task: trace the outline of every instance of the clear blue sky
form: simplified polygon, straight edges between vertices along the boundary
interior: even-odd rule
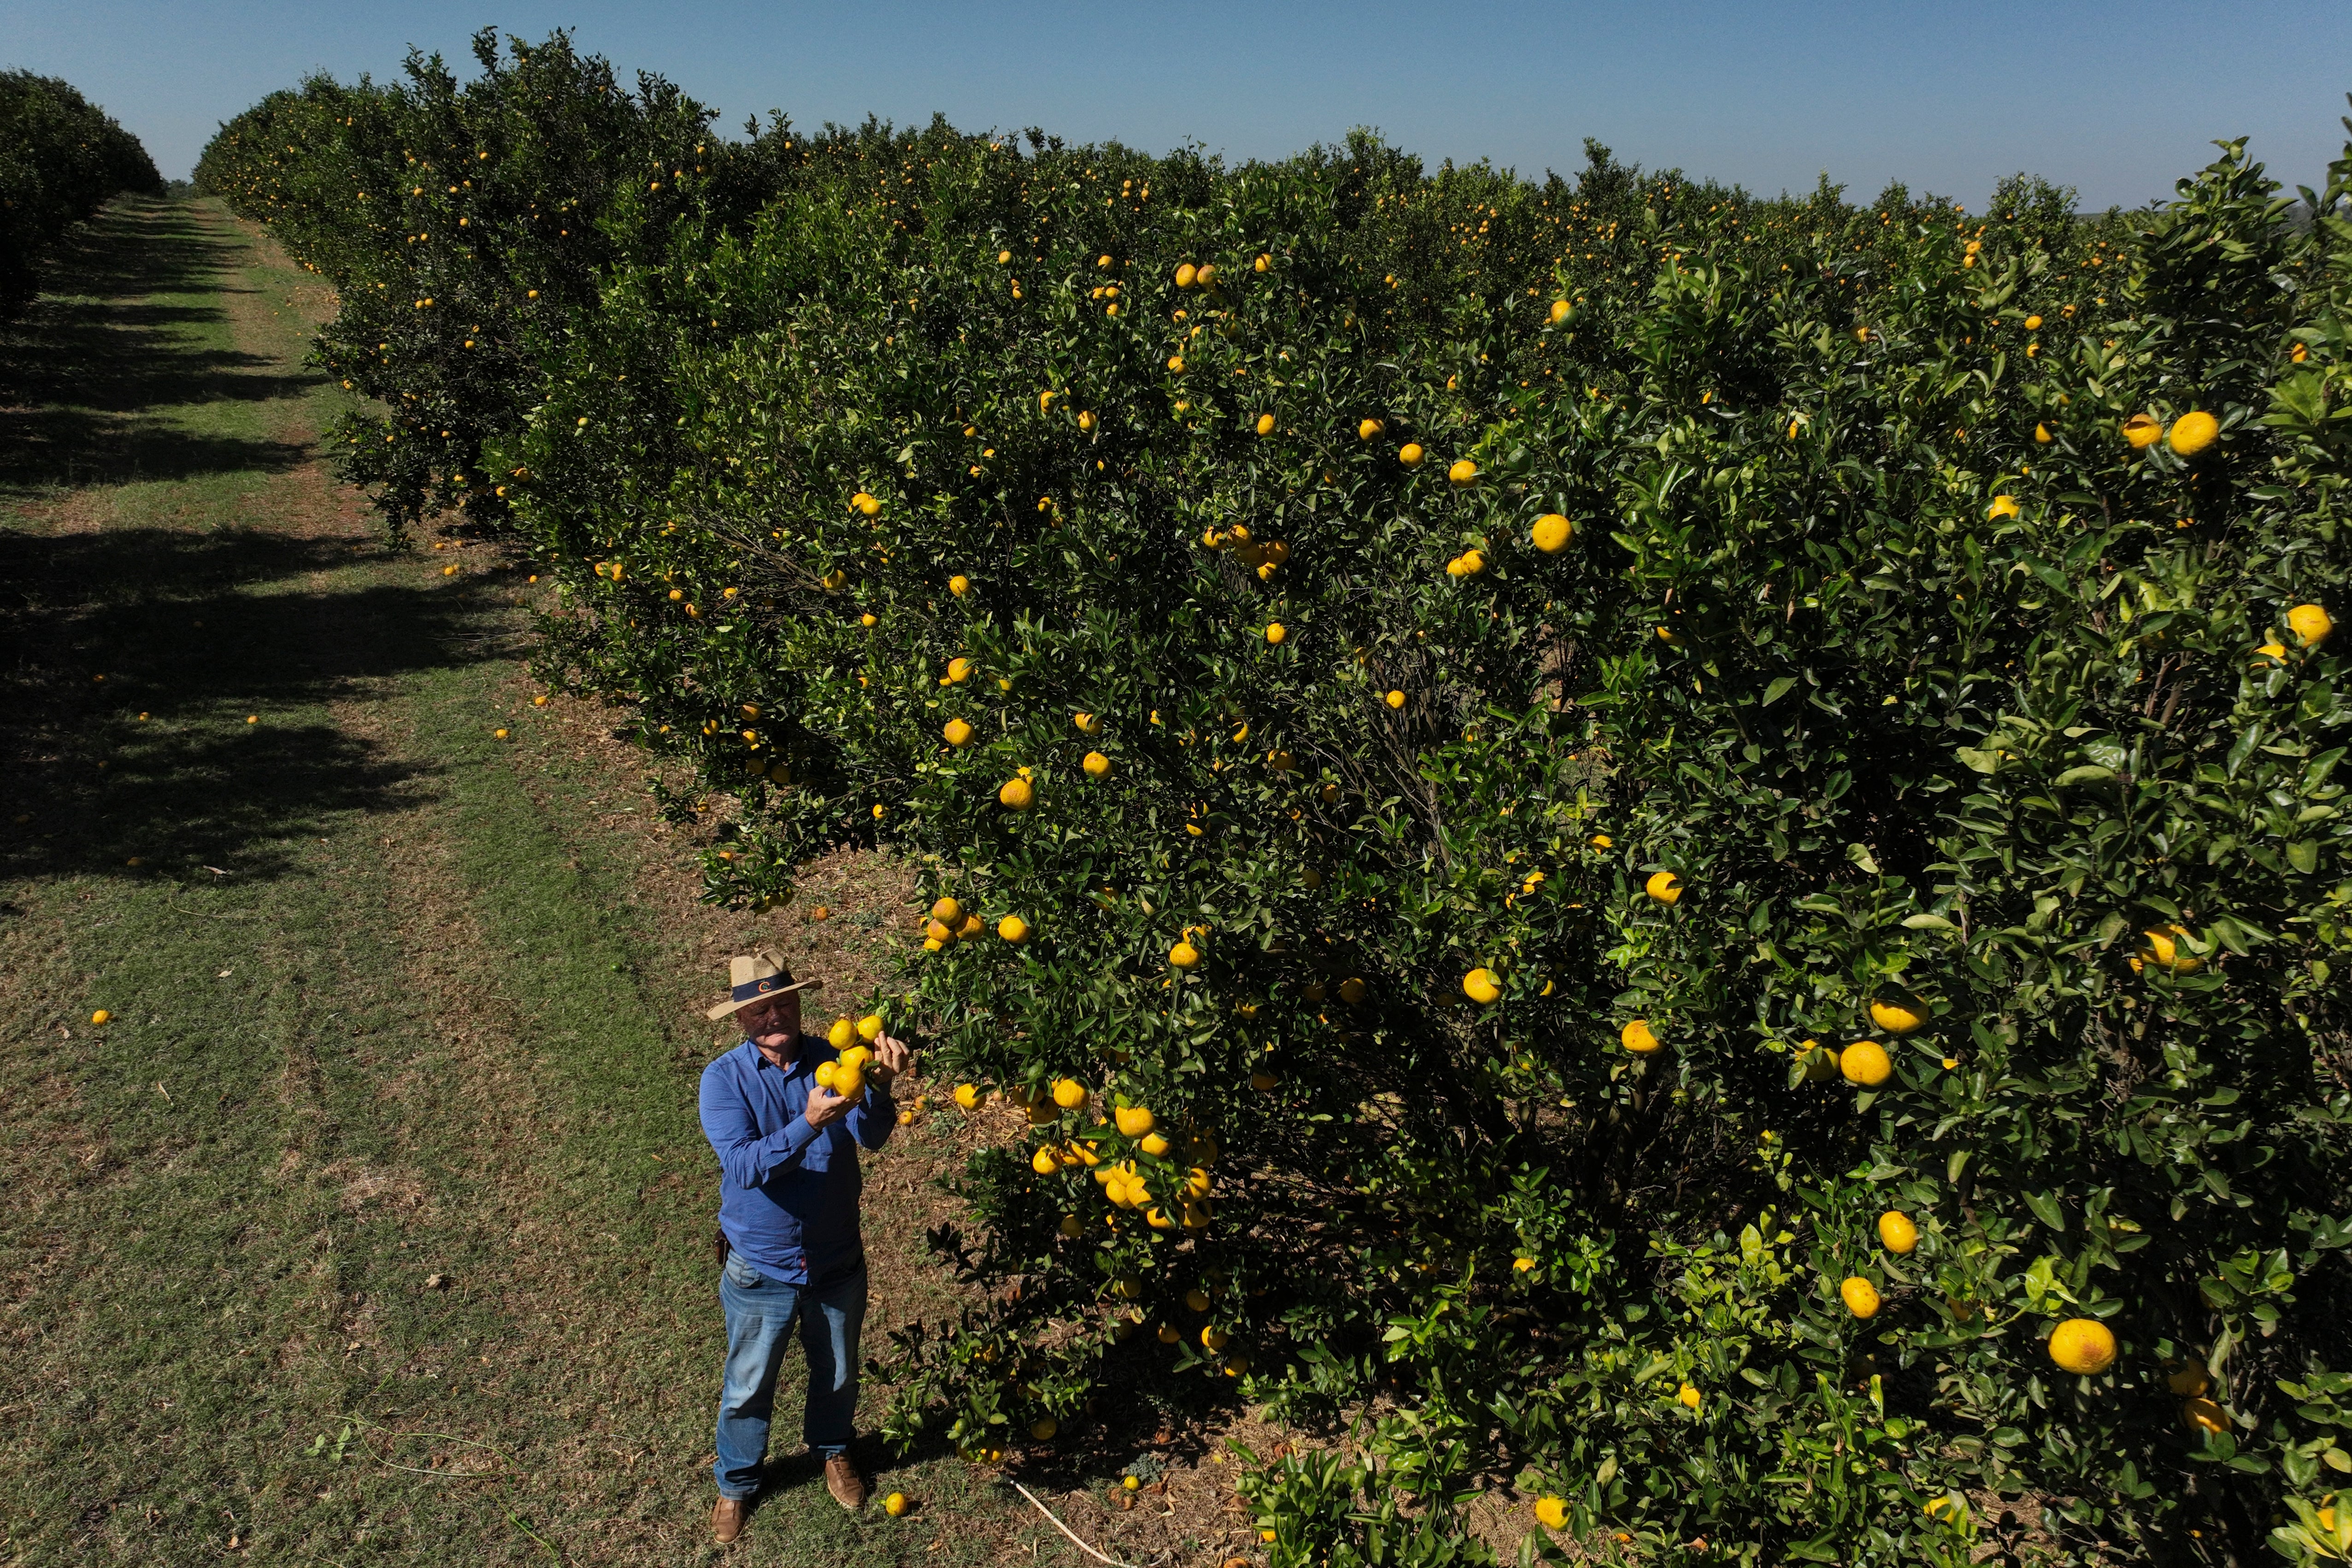
[[[1530,175],[1577,167],[1588,134],[1637,162],[1741,183],[1760,193],[1809,187],[1822,172],[1865,197],[1894,177],[1979,207],[2000,175],[2022,169],[2078,188],[2085,207],[2144,204],[2210,158],[2209,141],[2240,134],[2287,182],[2316,183],[2345,139],[2338,122],[2352,79],[2352,5],[2341,0],[1948,1],[1891,0],[1736,5],[1673,0],[1424,5],[1191,1],[1149,6],[803,0],[472,5],[427,0],[366,5],[260,0],[0,0],[0,62],[71,79],[142,138],[167,175],[184,175],[217,122],[308,70],[392,76],[411,43],[470,68],[467,38],[486,23],[536,38],[559,25],[624,70],[655,69],[723,111],[725,125],[777,107],[805,126],[879,117],[919,123],[937,110],[964,130],[1040,126],[1073,141],[1114,139],[1155,152],[1193,141],[1232,158],[1279,156],[1368,124],[1433,164],[1486,157]]]

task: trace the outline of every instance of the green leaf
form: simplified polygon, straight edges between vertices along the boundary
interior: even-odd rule
[[[1798,684],[1797,677],[1790,675],[1784,675],[1775,679],[1769,684],[1758,706],[1768,706],[1792,689]]]

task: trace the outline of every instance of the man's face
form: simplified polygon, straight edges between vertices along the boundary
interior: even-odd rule
[[[739,1009],[737,1016],[747,1037],[760,1046],[772,1050],[788,1050],[800,1033],[801,1020],[800,998],[797,993],[786,993]]]

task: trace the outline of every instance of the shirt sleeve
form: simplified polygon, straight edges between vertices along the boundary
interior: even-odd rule
[[[846,1117],[849,1132],[859,1145],[869,1151],[880,1149],[887,1141],[897,1123],[897,1110],[887,1085],[869,1082],[866,1097]]]
[[[706,1072],[700,1085],[699,1112],[702,1127],[729,1182],[742,1189],[757,1189],[774,1174],[796,1166],[817,1134],[802,1114],[791,1117],[780,1131],[763,1138],[759,1134],[744,1096],[719,1072]]]

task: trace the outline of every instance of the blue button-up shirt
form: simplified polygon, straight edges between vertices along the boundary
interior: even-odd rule
[[[886,1087],[870,1080],[866,1098],[843,1119],[822,1130],[811,1127],[804,1116],[816,1066],[839,1055],[823,1038],[803,1035],[790,1065],[777,1068],[749,1040],[709,1063],[700,1079],[700,1123],[723,1170],[719,1222],[730,1246],[762,1274],[783,1284],[824,1284],[855,1271],[863,1260],[858,1213],[861,1181],[857,1147],[879,1149],[896,1124],[896,1111]]]

